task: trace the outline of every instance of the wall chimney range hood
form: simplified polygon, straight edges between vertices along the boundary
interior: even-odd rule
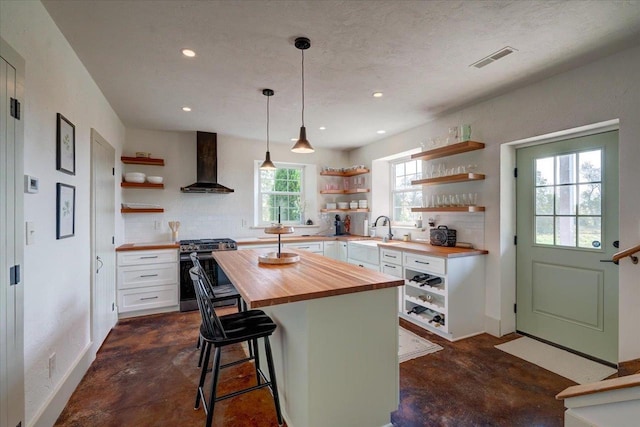
[[[216,193],[223,194],[235,192],[234,190],[217,183],[217,134],[197,131],[197,151],[196,160],[197,182],[185,187],[181,187],[181,191],[185,193]]]

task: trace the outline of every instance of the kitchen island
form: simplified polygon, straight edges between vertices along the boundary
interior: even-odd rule
[[[212,252],[215,259],[238,290],[249,307],[263,309],[278,325],[272,341],[278,384],[284,417],[289,427],[339,426],[343,427],[382,426],[390,424],[390,413],[397,409],[399,394],[397,287],[404,285],[404,280],[304,251],[296,251],[302,260],[294,264],[276,265],[258,264],[258,256],[266,251],[256,250]]]

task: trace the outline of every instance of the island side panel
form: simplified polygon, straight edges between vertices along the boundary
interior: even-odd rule
[[[383,426],[390,422],[390,412],[397,410],[399,399],[398,328],[396,288],[387,288],[263,308],[279,326],[279,330],[273,340],[279,386],[282,391],[289,426],[320,426],[337,425],[346,427]]]

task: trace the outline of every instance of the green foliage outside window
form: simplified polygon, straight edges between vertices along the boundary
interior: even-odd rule
[[[278,222],[278,213],[280,213],[280,219],[282,223],[299,224],[303,222],[303,205],[302,201],[303,175],[302,169],[298,168],[278,168],[275,170],[260,170],[260,190],[261,222],[267,224]]]

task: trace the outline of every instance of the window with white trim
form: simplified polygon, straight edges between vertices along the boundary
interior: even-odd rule
[[[278,222],[278,215],[280,215],[280,221],[285,224],[302,224],[304,220],[304,174],[305,169],[304,165],[285,164],[281,165],[276,164],[277,170],[266,170],[258,169],[257,178],[258,198],[257,202],[258,216],[258,226],[266,226]]]
[[[411,212],[411,207],[418,207],[422,206],[423,194],[422,186],[412,186],[410,181],[422,178],[422,160],[412,160],[407,158],[391,163],[391,186],[391,193],[392,221],[396,224],[403,224],[412,225],[420,217],[420,213],[415,213]]]

